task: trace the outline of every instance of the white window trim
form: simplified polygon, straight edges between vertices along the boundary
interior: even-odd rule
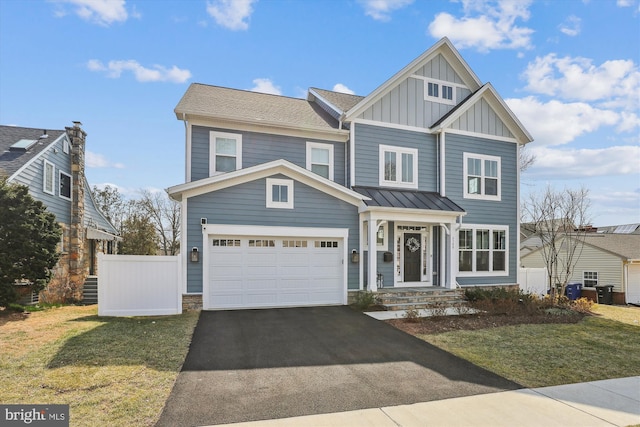
[[[473,153],[463,152],[463,197],[469,199],[474,199],[496,201],[501,201],[501,157]],[[470,158],[478,159],[482,160],[481,164],[482,172],[480,181],[481,185],[481,194],[470,194],[468,190],[468,159]],[[484,170],[485,167],[484,160],[497,161],[497,195],[485,195],[484,183],[486,178]]]
[[[45,159],[43,163],[43,192],[51,195],[55,195],[56,182],[55,177],[55,168],[56,170],[55,164]],[[51,189],[47,189],[47,167],[49,164],[51,167]]]
[[[59,197],[60,197],[66,200],[72,200],[73,183],[73,179],[71,175],[61,170],[59,170],[59,175],[64,175],[68,177],[69,177],[69,184],[70,196],[68,197],[64,196],[62,193],[61,189],[59,189]],[[59,176],[59,185],[61,185],[62,181]]]
[[[294,181],[292,180],[271,178],[266,178],[266,208],[290,209],[294,209]],[[288,202],[277,202],[272,200],[272,187],[275,185],[284,186],[288,186],[288,192],[287,194],[288,198]]]
[[[596,286],[598,286],[600,282],[599,272],[594,270],[590,270],[586,271],[583,271],[582,274],[582,280],[583,286],[588,287],[595,287],[593,286],[588,286],[584,283],[586,283],[586,280],[593,280],[595,279],[586,279],[585,277],[585,273],[595,273],[597,277],[595,280],[597,283]]]
[[[509,226],[497,225],[475,224],[463,224],[456,232],[456,242],[457,256],[459,257],[460,248],[459,239],[459,231],[466,230],[472,230],[473,242],[474,242],[472,252],[472,271],[460,271],[458,265],[458,271],[457,276],[462,277],[480,277],[487,276],[496,277],[509,275],[509,254],[510,250],[509,246]],[[490,239],[489,246],[489,271],[476,271],[476,229],[489,230]],[[505,241],[506,245],[505,254],[505,271],[493,271],[493,231],[505,231]]]
[[[328,179],[334,181],[334,145],[330,144],[314,142],[307,141],[306,146],[306,169],[312,170],[312,148],[321,149],[325,149],[329,151],[329,175]]]
[[[424,78],[424,97],[425,101],[429,101],[452,105],[456,105],[456,95],[457,85],[451,82],[428,78]],[[428,87],[429,83],[438,84],[438,97],[428,95]],[[447,86],[452,88],[452,99],[450,100],[442,97],[443,93],[442,86]]]
[[[376,241],[376,250],[387,251],[388,249],[388,222],[384,222],[379,228],[383,228],[383,241],[381,244]],[[363,250],[369,251],[368,240],[368,221],[364,221],[363,224],[363,231],[362,231],[364,239],[364,243]]]
[[[68,154],[70,150],[69,143],[65,138],[62,143],[63,143],[63,153]]]
[[[404,147],[384,145],[379,145],[379,185],[382,187],[388,187],[407,188],[418,189],[418,149]],[[397,156],[396,161],[396,175],[397,181],[388,181],[384,179],[385,173],[385,152],[395,152]],[[402,170],[401,154],[413,154],[413,182],[404,182],[401,180]]]
[[[221,137],[219,138],[236,139],[236,170],[240,170],[242,167],[242,134],[238,134],[214,131],[210,131],[209,148],[210,153],[209,160],[209,175],[212,176],[221,174],[227,172],[223,171],[216,171],[216,159],[215,144],[216,138]]]

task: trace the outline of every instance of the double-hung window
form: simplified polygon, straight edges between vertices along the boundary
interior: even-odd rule
[[[311,142],[307,142],[306,149],[306,168],[319,175],[325,178],[332,180],[334,179],[334,146],[330,144]]]
[[[418,188],[418,150],[416,149],[394,146],[380,145],[379,150],[379,158],[380,162],[379,169],[379,186],[387,186],[411,188]]]
[[[458,232],[459,263],[458,268],[461,275],[508,275],[508,226],[480,225],[467,225],[462,228]]]
[[[293,180],[270,178],[266,178],[266,208],[294,209],[294,187]]]
[[[464,183],[464,198],[492,200],[498,201],[501,200],[501,161],[500,157],[469,153],[464,153],[463,157]]]
[[[55,165],[47,160],[44,160],[43,171],[43,191],[48,194],[55,195]]]
[[[222,173],[234,171],[242,168],[242,135],[212,131],[210,134],[210,176]]]

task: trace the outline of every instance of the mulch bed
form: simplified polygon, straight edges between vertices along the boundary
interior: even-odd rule
[[[403,331],[413,335],[437,334],[450,331],[465,330],[475,330],[522,324],[567,324],[576,323],[583,319],[584,315],[579,313],[573,312],[559,315],[547,314],[532,315],[528,314],[473,314],[412,319],[394,319],[385,321],[389,324]]]

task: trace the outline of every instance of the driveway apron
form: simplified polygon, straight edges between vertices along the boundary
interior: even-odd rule
[[[381,322],[344,306],[228,311],[203,311],[200,316],[186,360],[163,411],[157,426],[194,426],[270,419],[408,404],[516,389],[520,386]]]

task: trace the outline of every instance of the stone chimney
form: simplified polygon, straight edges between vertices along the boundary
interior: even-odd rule
[[[88,273],[85,253],[88,248],[85,248],[86,236],[85,237],[84,217],[85,209],[84,205],[85,187],[85,149],[86,133],[81,127],[81,122],[75,120],[72,127],[65,127],[66,131],[71,143],[72,197],[69,254],[69,284],[75,299],[81,299],[83,284]]]

